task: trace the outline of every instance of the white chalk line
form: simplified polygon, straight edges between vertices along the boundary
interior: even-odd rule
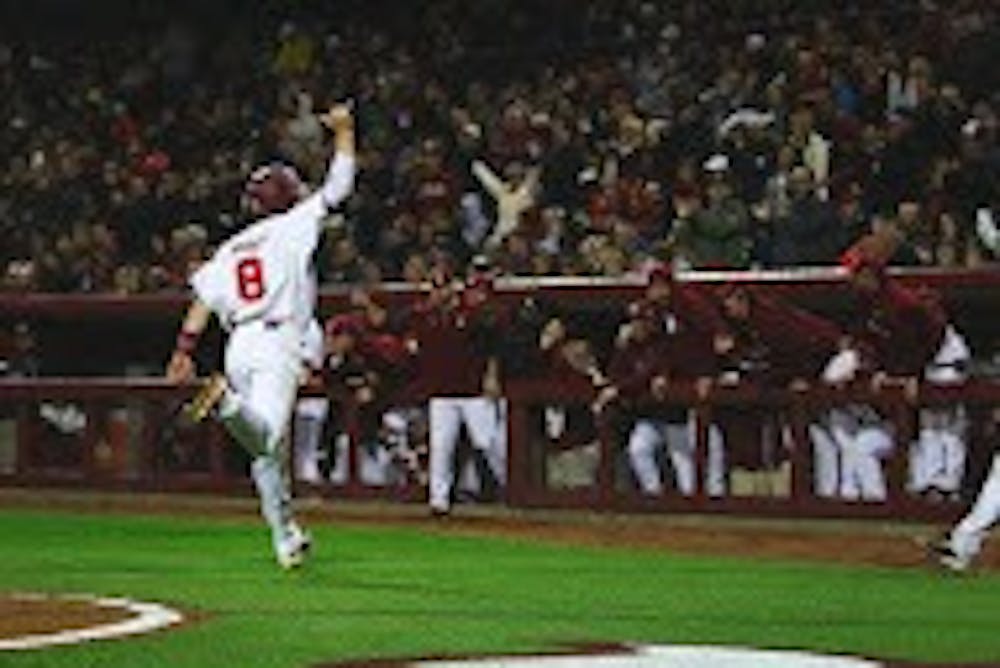
[[[827,656],[801,651],[764,650],[726,646],[696,645],[639,645],[632,648],[632,653],[620,654],[575,655],[500,657],[464,660],[422,661],[411,664],[414,668],[880,668],[881,663],[858,658],[842,656]]]
[[[184,620],[183,613],[158,603],[141,602],[125,598],[102,597],[90,594],[77,594],[57,596],[33,593],[6,594],[11,599],[43,602],[48,601],[68,601],[89,603],[97,607],[123,610],[134,615],[124,620],[90,627],[40,634],[31,634],[12,638],[0,639],[0,651],[29,650],[52,646],[77,644],[95,640],[118,638],[145,633],[179,624]]]

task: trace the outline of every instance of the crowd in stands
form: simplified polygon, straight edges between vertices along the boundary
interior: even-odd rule
[[[649,257],[672,257],[693,267],[769,267],[834,263],[847,244],[875,226],[897,225],[907,238],[898,263],[972,268],[991,261],[997,241],[998,105],[995,46],[999,41],[996,6],[974,0],[828,3],[787,0],[658,3],[650,0],[365,2],[237,5],[231,2],[150,6],[122,3],[118,24],[96,21],[92,4],[40,0],[39,16],[11,18],[0,31],[0,289],[14,290],[141,292],[182,288],[191,267],[243,222],[239,195],[247,174],[261,161],[284,159],[315,180],[324,170],[328,143],[313,113],[336,99],[352,97],[358,118],[362,173],[340,232],[329,236],[318,261],[325,281],[423,280],[431,266],[443,262],[459,269],[474,256],[486,254],[504,273],[538,275],[621,275]]]

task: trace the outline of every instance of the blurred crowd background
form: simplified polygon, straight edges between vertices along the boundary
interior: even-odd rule
[[[878,1],[730,0],[726,2],[609,0],[346,1],[333,3],[153,2],[38,0],[27,13],[22,2],[0,7],[0,285],[3,290],[131,293],[182,289],[188,273],[216,243],[244,223],[239,197],[245,178],[260,161],[287,160],[312,179],[322,178],[330,145],[313,113],[343,96],[355,100],[363,171],[340,232],[328,236],[317,262],[325,282],[422,281],[432,265],[446,263],[459,271],[475,256],[487,255],[502,273],[524,275],[621,275],[651,257],[671,257],[686,266],[739,268],[829,264],[862,232],[895,224],[907,237],[897,263],[971,269],[995,260],[998,158],[997,4],[972,0]]]

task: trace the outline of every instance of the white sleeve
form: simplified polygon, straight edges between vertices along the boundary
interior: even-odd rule
[[[297,244],[312,248],[316,247],[321,231],[321,223],[331,211],[343,201],[352,192],[355,175],[355,157],[337,154],[331,162],[325,180],[319,189],[312,193],[283,215],[287,220],[281,225],[287,230],[288,238],[294,240]]]
[[[533,202],[540,179],[540,170],[537,168],[532,168],[528,170],[525,178],[517,190],[519,201],[523,203],[523,208],[530,208]]]
[[[343,155],[338,153],[331,162],[324,182],[320,190],[326,207],[330,209],[337,207],[352,192],[355,177],[356,167],[355,157]]]
[[[220,275],[220,264],[214,257],[200,266],[190,277],[189,284],[198,300],[205,305],[212,311],[218,315],[225,305],[224,284]]]
[[[504,188],[503,182],[483,161],[477,160],[472,163],[472,174],[476,177],[491,196],[498,199],[503,192]]]

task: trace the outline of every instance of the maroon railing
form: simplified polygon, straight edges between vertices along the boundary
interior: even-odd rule
[[[908,443],[913,439],[918,406],[963,403],[974,418],[969,440],[971,460],[984,460],[993,445],[979,437],[1000,402],[1000,383],[974,382],[947,388],[922,386],[915,402],[900,389],[837,389],[818,387],[806,391],[764,390],[749,386],[720,387],[701,397],[691,388],[675,388],[668,403],[692,406],[698,418],[696,453],[700,482],[705,465],[706,429],[715,410],[736,406],[769,415],[781,410],[792,436],[786,455],[792,469],[789,495],[708,498],[701,484],[692,499],[669,493],[657,499],[641,498],[628,482],[621,459],[623,443],[610,420],[599,420],[600,458],[593,484],[576,489],[555,489],[544,484],[545,445],[532,409],[552,404],[588,404],[594,396],[585,384],[555,380],[512,382],[506,394],[509,404],[509,481],[505,502],[514,507],[583,507],[602,510],[731,512],[797,516],[853,516],[912,518],[952,518],[962,508],[959,503],[932,505],[905,492]],[[16,451],[13,464],[0,471],[0,485],[67,485],[105,489],[215,491],[249,490],[244,458],[218,425],[212,423],[179,429],[172,415],[194,388],[172,386],[159,379],[98,378],[0,379],[0,406],[4,407],[4,418],[16,425]],[[877,405],[895,423],[897,447],[885,465],[890,495],[885,503],[853,503],[817,498],[812,494],[812,453],[807,431],[811,418],[827,406],[849,400]],[[339,497],[378,497],[413,501],[421,499],[424,491],[412,486],[400,489],[370,488],[359,483],[355,446],[349,449],[349,477],[346,485],[313,487],[311,491]],[[352,406],[343,404],[349,432],[352,424]],[[62,424],[70,434],[59,433],[56,424]]]
[[[170,415],[192,389],[172,387],[155,378],[74,377],[0,381],[0,419],[16,443],[16,451],[5,459],[0,447],[0,484],[58,484],[150,490],[248,490],[243,456],[216,424],[180,429]],[[811,459],[807,428],[812,413],[844,397],[829,389],[815,388],[806,393],[739,387],[720,389],[703,398],[683,389],[671,400],[693,406],[699,418],[698,463],[704,467],[706,425],[719,407],[735,406],[764,415],[780,410],[793,436],[787,456],[791,464],[791,492],[787,498],[762,497],[707,499],[701,489],[692,500],[670,495],[654,500],[639,498],[630,485],[621,460],[622,438],[609,421],[601,421],[599,466],[594,484],[571,490],[556,490],[545,484],[543,444],[535,408],[555,403],[590,404],[592,389],[571,379],[513,380],[506,389],[510,405],[510,474],[506,502],[516,506],[585,506],[603,509],[741,511],[782,514],[912,516],[955,513],[957,504],[933,507],[904,493],[907,447],[914,429],[916,408],[899,392],[890,390],[875,396],[858,395],[854,398],[877,402],[897,425],[897,449],[887,464],[891,493],[888,503],[852,504],[816,499],[811,492]],[[95,361],[84,373],[112,373],[130,363],[157,369],[165,360],[186,298],[183,294],[117,297],[109,295],[1,294],[0,326],[25,318],[37,325],[45,358],[60,363],[91,358]],[[943,291],[950,311],[982,357],[1000,338],[1000,272],[996,268],[973,271],[894,270],[898,280],[929,285]],[[530,294],[565,308],[608,316],[643,290],[639,279],[502,279],[498,292],[501,299],[515,300]],[[833,268],[759,272],[683,272],[679,280],[711,283],[729,281],[771,285],[791,299],[842,318],[847,316],[842,272]],[[923,388],[920,403],[964,402],[974,417],[970,439],[972,459],[984,458],[993,445],[982,436],[1000,402],[1000,385],[980,381],[955,388]],[[349,448],[350,475],[346,486],[318,489],[337,495],[421,498],[421,489],[388,490],[367,488],[358,482],[355,448]],[[391,304],[405,306],[421,293],[415,285],[383,285]],[[331,313],[345,305],[347,289],[327,289],[321,297],[321,312]],[[343,420],[349,431],[357,429],[350,402],[345,402]]]

